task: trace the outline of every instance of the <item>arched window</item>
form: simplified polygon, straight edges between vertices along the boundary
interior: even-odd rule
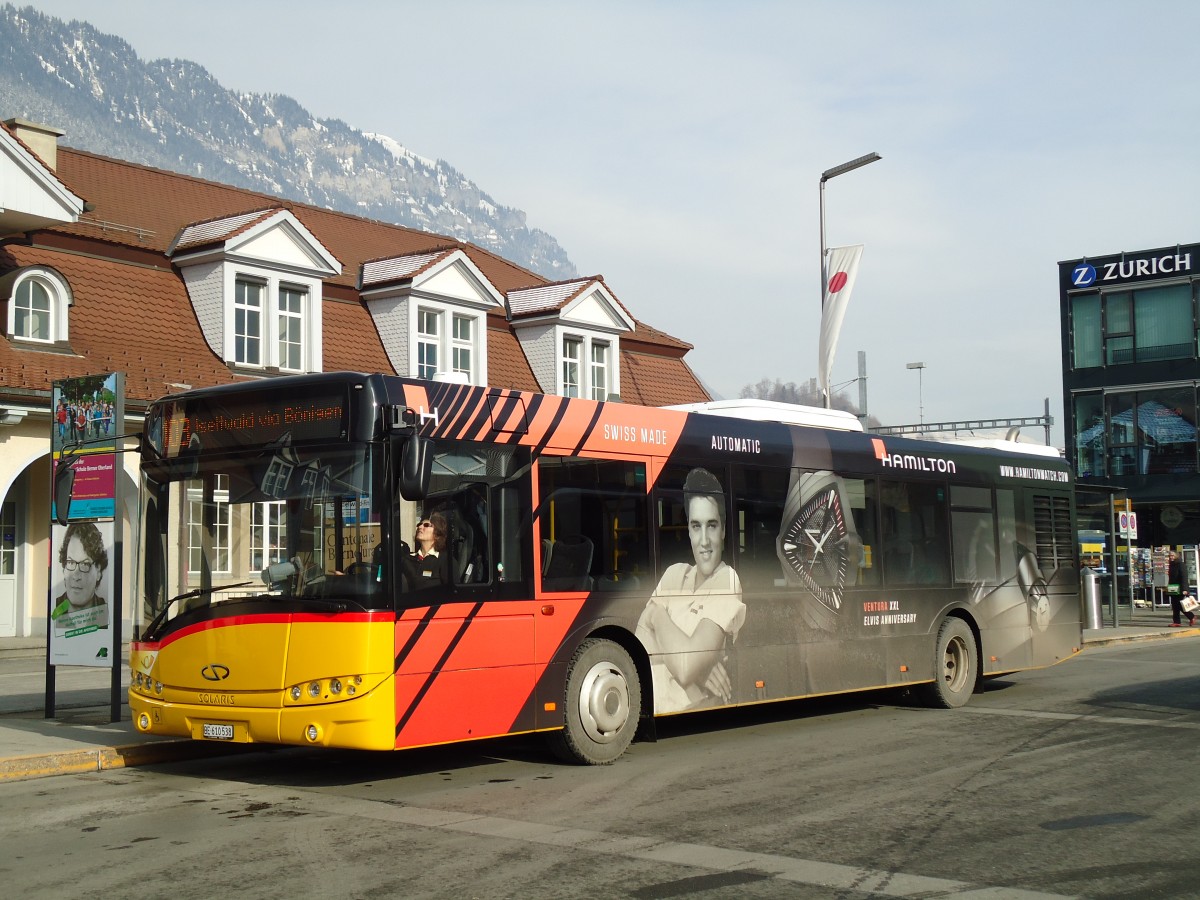
[[[54,269],[37,266],[17,270],[0,279],[0,298],[8,299],[7,334],[13,340],[50,344],[66,342],[68,335],[67,311],[71,302],[70,288],[64,277]]]

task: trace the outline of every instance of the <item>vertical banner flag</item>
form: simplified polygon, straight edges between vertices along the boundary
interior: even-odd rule
[[[826,398],[831,398],[830,387],[832,368],[841,325],[855,281],[863,245],[854,245],[848,247],[830,248],[827,252],[828,259],[826,265],[827,278],[825,295],[822,299],[822,312],[820,333],[818,378],[821,390]]]

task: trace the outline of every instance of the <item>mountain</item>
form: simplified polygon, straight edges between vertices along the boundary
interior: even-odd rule
[[[65,130],[61,143],[92,152],[452,237],[478,245],[554,281],[577,275],[565,251],[549,233],[528,226],[524,211],[500,205],[471,180],[444,161],[422,158],[389,137],[362,132],[337,119],[316,119],[289,96],[229,92],[200,65],[184,60],[142,61],[127,42],[78,21],[67,22],[6,3],[0,10],[0,117],[19,117]]]

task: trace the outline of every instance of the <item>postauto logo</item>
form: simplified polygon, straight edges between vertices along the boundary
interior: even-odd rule
[[[1098,282],[1118,282],[1139,278],[1171,275],[1192,271],[1191,252],[1185,252],[1146,258],[1118,260],[1100,263],[1096,266],[1084,261],[1073,268],[1071,282],[1073,288],[1086,288]]]

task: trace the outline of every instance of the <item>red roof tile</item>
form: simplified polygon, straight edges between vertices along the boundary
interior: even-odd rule
[[[344,267],[341,274],[325,281],[323,360],[324,370],[393,371],[368,310],[356,292],[364,262],[462,249],[500,292],[548,285],[542,277],[481,248],[417,230],[375,221],[59,146],[56,176],[94,207],[76,223],[33,234],[31,244],[18,240],[0,245],[0,273],[31,264],[50,265],[61,271],[72,287],[74,302],[70,312],[70,353],[31,349],[23,343],[0,339],[0,391],[9,396],[45,397],[54,380],[109,371],[125,371],[127,397],[148,402],[182,383],[198,386],[241,380],[206,343],[182,279],[164,253],[190,226],[189,247],[224,240],[273,211],[288,209]],[[627,401],[659,405],[710,399],[682,358],[691,345],[635,320],[635,331],[622,336],[621,371],[622,395]],[[529,364],[501,311],[488,314],[488,381],[496,386],[540,390]]]

